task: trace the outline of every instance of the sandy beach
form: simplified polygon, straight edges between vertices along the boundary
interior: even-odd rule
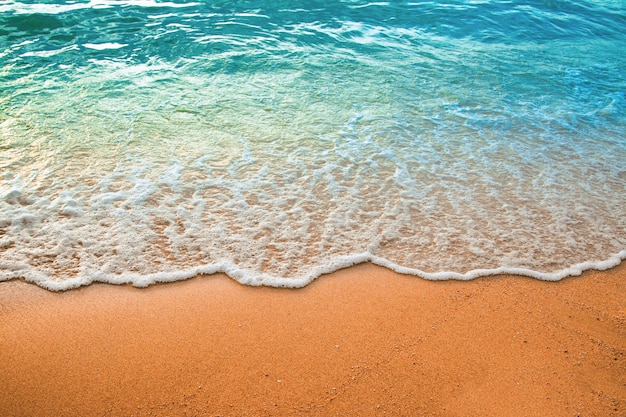
[[[605,272],[592,271],[556,283],[514,276],[487,277],[468,282],[450,281],[434,282],[397,274],[367,263],[330,274],[299,290],[245,287],[221,275],[199,277],[186,281],[143,288],[98,284],[57,294],[20,281],[0,282],[0,415],[5,416],[350,416],[386,415],[405,416],[626,416],[626,264]]]

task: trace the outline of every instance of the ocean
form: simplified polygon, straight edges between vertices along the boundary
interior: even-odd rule
[[[51,290],[65,290],[94,282],[127,283],[139,286],[221,272],[244,284],[301,287],[324,274],[365,261],[428,279],[465,279],[510,272],[553,281],[590,269],[608,269],[626,258],[626,2],[617,0],[431,1],[217,1],[95,0],[91,1],[0,1],[0,281],[21,278]]]

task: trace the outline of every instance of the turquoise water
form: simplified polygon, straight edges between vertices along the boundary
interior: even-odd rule
[[[269,1],[160,2],[147,0],[97,1],[0,2],[0,281],[21,277],[50,289],[66,289],[96,281],[142,285],[220,271],[245,284],[299,287],[325,272],[367,261],[430,279],[465,279],[506,271],[554,281],[590,268],[606,269],[626,258],[626,24],[626,1],[453,1],[449,2]]]

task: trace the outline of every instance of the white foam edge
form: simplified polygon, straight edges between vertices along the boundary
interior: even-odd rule
[[[286,278],[265,274],[260,274],[241,268],[231,262],[223,262],[172,272],[159,272],[145,275],[135,274],[126,274],[120,275],[97,273],[64,279],[52,279],[36,271],[25,271],[26,265],[16,268],[9,268],[3,264],[4,276],[0,278],[0,282],[15,279],[23,279],[51,291],[64,291],[96,283],[104,283],[120,285],[126,284],[141,288],[155,284],[186,280],[201,275],[212,275],[218,273],[223,273],[243,285],[282,288],[302,288],[321,276],[352,266],[367,262],[383,267],[400,274],[416,276],[428,280],[461,280],[466,281],[482,277],[497,275],[511,275],[524,276],[546,281],[558,281],[570,276],[578,276],[588,270],[607,270],[620,264],[626,257],[626,249],[602,261],[586,261],[562,270],[547,273],[524,268],[502,267],[491,269],[477,269],[462,273],[447,271],[431,273],[399,265],[388,260],[368,253],[363,253],[336,258],[332,261],[316,267],[300,277]]]

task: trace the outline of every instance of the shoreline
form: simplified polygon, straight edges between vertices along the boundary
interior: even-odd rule
[[[64,292],[52,292],[21,280],[0,282],[0,408],[6,416],[152,415],[229,416],[287,415],[572,416],[622,416],[626,410],[626,262],[606,271],[587,270],[580,276],[549,282],[521,276],[499,275],[464,281],[430,281],[366,263],[333,272],[299,289],[243,286],[222,273],[140,288],[97,283]]]
[[[343,269],[354,267],[364,264],[372,264],[398,274],[433,281],[457,280],[466,281],[502,275],[527,277],[544,281],[559,281],[566,278],[579,276],[587,271],[605,271],[619,266],[626,258],[626,250],[622,250],[601,261],[585,261],[554,272],[542,272],[522,267],[501,267],[490,269],[475,269],[464,272],[445,271],[441,272],[427,272],[414,268],[402,266],[386,259],[366,253],[357,254],[339,257],[325,266],[312,269],[306,274],[292,278],[283,278],[266,274],[259,274],[240,268],[236,265],[228,262],[222,262],[171,272],[159,272],[143,275],[133,274],[115,275],[99,274],[95,279],[82,276],[58,280],[48,279],[36,273],[35,278],[28,278],[17,271],[13,277],[0,279],[0,283],[13,280],[21,280],[55,292],[68,291],[95,284],[131,285],[141,289],[152,285],[163,284],[187,280],[202,276],[222,274],[243,285],[298,289],[309,285],[314,281],[326,275],[334,274]]]

